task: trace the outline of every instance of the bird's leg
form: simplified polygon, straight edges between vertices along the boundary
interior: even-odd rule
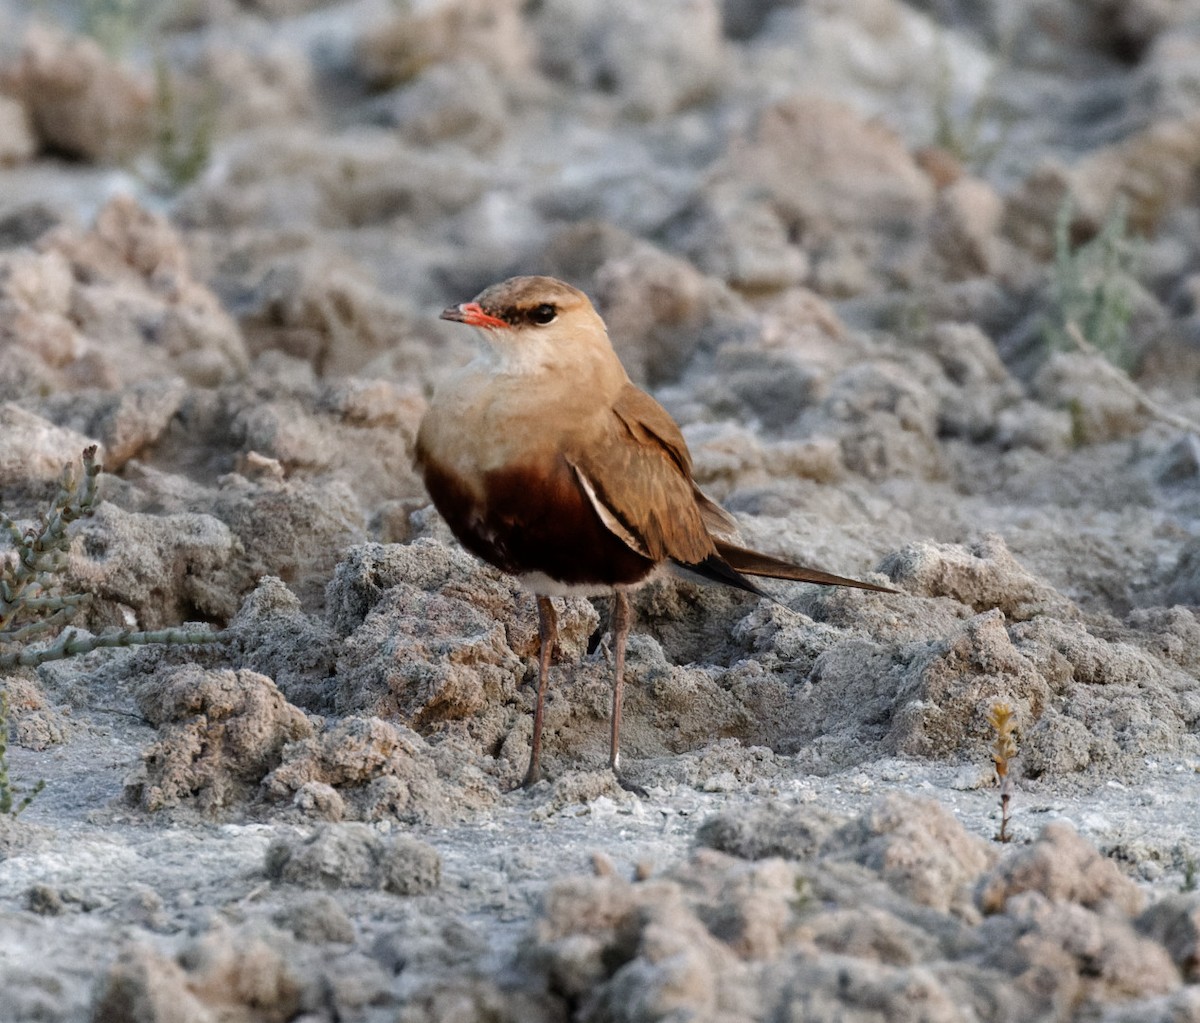
[[[541,779],[540,759],[545,697],[548,686],[549,669],[557,638],[557,618],[550,597],[537,595],[537,603],[539,618],[539,675],[529,765],[523,784],[524,788],[532,785]]]
[[[639,795],[645,795],[645,791],[624,779],[619,769],[619,739],[622,711],[626,645],[631,623],[631,613],[627,592],[622,588],[617,586],[614,590],[614,602],[612,624],[614,643],[614,680],[610,748],[610,766],[622,787]]]

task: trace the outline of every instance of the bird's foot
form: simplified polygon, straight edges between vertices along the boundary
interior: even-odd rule
[[[644,799],[649,797],[647,790],[635,783],[629,780],[620,770],[613,768],[613,773],[619,786],[623,789],[639,797]]]
[[[517,788],[528,790],[540,782],[544,778],[539,765],[530,765],[523,779]]]

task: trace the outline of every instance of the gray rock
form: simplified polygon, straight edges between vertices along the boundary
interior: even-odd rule
[[[669,0],[650,9],[630,0],[611,3],[550,1],[539,5],[532,23],[540,38],[540,64],[551,78],[575,87],[613,94],[626,115],[640,119],[661,118],[711,98],[722,86],[727,73],[719,7],[715,0]]]
[[[376,888],[402,895],[424,894],[437,888],[441,879],[441,862],[438,852],[424,842],[405,836],[384,839],[364,824],[345,823],[325,825],[307,837],[298,840],[276,839],[268,849],[265,868],[268,877],[274,880],[318,888]]]

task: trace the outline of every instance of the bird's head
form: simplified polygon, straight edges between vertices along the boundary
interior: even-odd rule
[[[464,323],[479,329],[500,371],[516,373],[567,370],[605,362],[617,363],[603,322],[583,292],[555,278],[540,276],[513,277],[488,287],[471,301],[447,308],[441,314],[442,319]]]

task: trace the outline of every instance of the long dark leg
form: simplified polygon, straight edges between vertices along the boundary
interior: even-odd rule
[[[627,593],[621,588],[615,588],[614,593],[614,601],[612,627],[614,642],[614,678],[610,749],[610,765],[613,771],[619,775],[619,738],[622,712],[625,654],[627,640],[631,622],[631,614]]]
[[[523,784],[526,788],[534,784],[541,779],[540,759],[545,696],[548,686],[549,669],[557,638],[557,618],[550,597],[538,595],[537,602],[539,617],[539,676],[529,764]]]

